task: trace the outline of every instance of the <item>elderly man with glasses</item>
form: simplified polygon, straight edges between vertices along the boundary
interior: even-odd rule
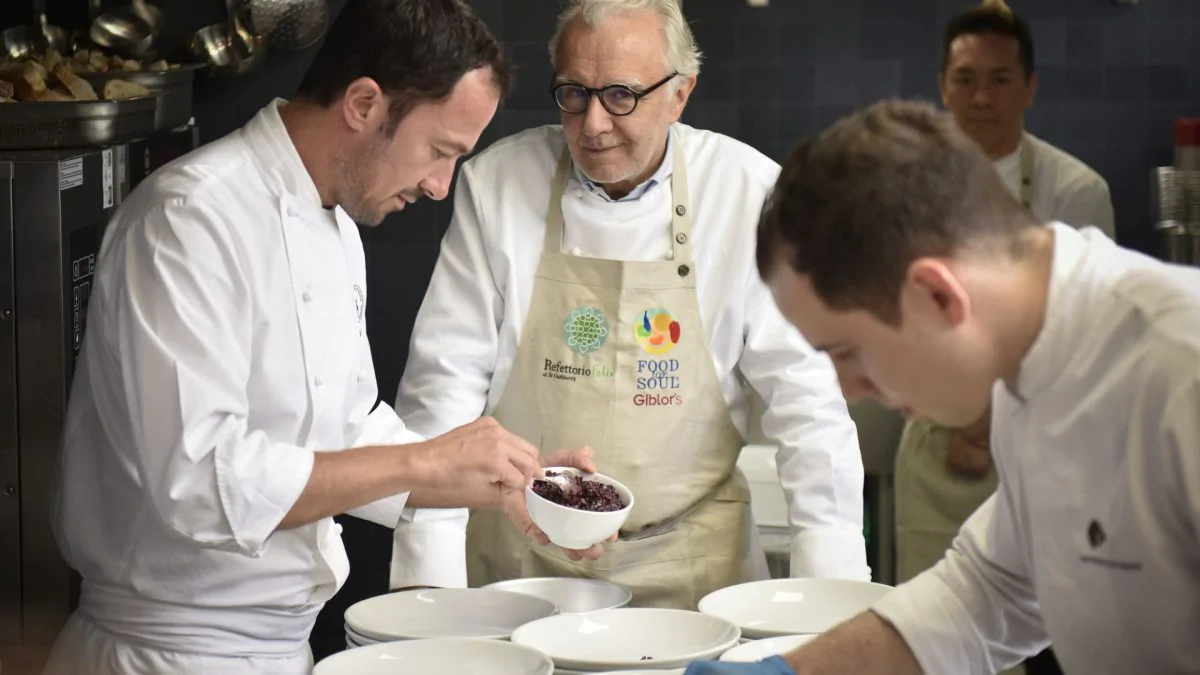
[[[747,482],[736,465],[751,425],[752,398],[766,400],[762,431],[778,446],[777,463],[792,526],[791,572],[794,576],[870,578],[862,529],[863,469],[856,433],[829,359],[817,353],[783,320],[754,269],[754,225],[779,169],[777,163],[734,139],[678,123],[698,76],[700,55],[677,0],[573,0],[563,12],[549,50],[556,74],[550,90],[563,124],[531,129],[501,141],[462,166],[453,217],[416,329],[396,405],[412,429],[432,435],[487,414],[540,448],[591,446],[599,469],[630,487],[637,500],[618,538],[597,559],[535,543],[523,534],[541,537],[519,508],[494,518],[485,512],[423,512],[397,528],[391,587],[478,585],[517,577],[568,576],[608,579],[632,589],[634,606],[694,608],[705,593],[768,574],[751,515]]]

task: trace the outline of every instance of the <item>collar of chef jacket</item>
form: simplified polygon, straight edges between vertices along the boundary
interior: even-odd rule
[[[1055,237],[1043,324],[1030,350],[1022,360],[1016,390],[1012,392],[1019,400],[1026,402],[1051,385],[1061,376],[1062,364],[1068,362],[1080,343],[1071,335],[1072,329],[1070,317],[1077,299],[1088,290],[1087,284],[1076,281],[1081,263],[1085,262],[1085,253],[1088,246],[1103,245],[1091,242],[1080,232],[1065,224],[1055,222],[1050,224]]]
[[[257,114],[244,128],[247,141],[257,154],[263,178],[270,189],[281,196],[288,195],[306,206],[321,207],[321,198],[313,180],[305,167],[279,114],[279,109],[288,103],[283,99],[276,99]]]
[[[584,175],[578,166],[574,167],[575,178],[590,192],[609,202],[626,202],[638,200],[648,192],[658,185],[666,182],[672,176],[673,164],[672,152],[676,130],[673,124],[668,133],[666,150],[664,158],[657,171],[647,180],[636,187],[625,197],[615,200],[608,196],[604,189],[596,183]]]

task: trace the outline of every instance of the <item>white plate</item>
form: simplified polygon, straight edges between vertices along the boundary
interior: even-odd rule
[[[563,668],[556,668],[553,675],[683,675],[685,669],[681,668],[673,668],[665,670],[606,670],[598,673],[594,670],[567,670]]]
[[[819,637],[818,635],[793,635],[770,638],[748,642],[740,645],[724,653],[719,660],[726,662],[753,663],[761,661],[772,656],[786,654],[807,643]]]
[[[344,625],[347,639],[354,642],[359,646],[363,646],[380,643],[386,641],[369,638],[356,632],[347,625]],[[391,642],[395,640],[387,640]]]
[[[774,579],[746,583],[725,588],[709,594],[699,604],[699,612],[727,620],[738,626],[746,638],[763,638],[789,635],[821,633],[866,610],[893,588],[876,583],[838,579]]]
[[[608,581],[582,578],[561,578],[548,577],[540,578],[515,579],[490,584],[482,588],[523,593],[544,599],[554,604],[560,613],[576,613],[623,607],[630,602],[632,595],[628,589]]]
[[[531,649],[496,640],[458,639],[434,639],[387,643],[357,648],[335,654],[317,663],[312,675],[428,675],[434,673],[448,673],[478,675],[553,675],[554,667],[549,658]]]
[[[512,635],[512,642],[531,647],[549,655],[558,668],[597,672],[616,670],[645,669],[650,665],[643,657],[650,656],[656,669],[682,668],[692,661],[714,658],[737,644],[741,634],[736,626],[726,620],[681,610],[645,608],[620,608],[581,614],[565,614],[538,620],[520,627]]]
[[[555,614],[557,609],[548,601],[528,595],[497,590],[446,588],[391,593],[362,601],[345,610],[345,621],[348,630],[367,638],[384,641],[442,638],[468,638],[505,639],[520,625]]]

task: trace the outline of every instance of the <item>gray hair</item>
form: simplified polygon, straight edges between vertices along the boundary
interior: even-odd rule
[[[581,18],[587,25],[592,26],[630,11],[650,10],[658,14],[661,20],[667,49],[665,64],[668,69],[684,76],[698,75],[702,56],[690,26],[684,17],[678,0],[570,0],[569,4],[558,17],[556,29],[549,43],[551,63],[557,70],[557,52],[565,29],[575,18]],[[672,86],[678,86],[675,79]]]

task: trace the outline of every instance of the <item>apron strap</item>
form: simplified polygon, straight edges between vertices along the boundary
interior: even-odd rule
[[[1034,163],[1034,158],[1032,149],[1027,139],[1023,139],[1020,152],[1020,168],[1021,172],[1020,185],[1020,200],[1024,208],[1032,214],[1032,210],[1034,193],[1033,185]]]
[[[677,134],[673,138],[671,187],[672,199],[672,226],[671,233],[674,262],[691,262],[690,245],[692,234],[692,216],[690,210],[687,171],[682,139]],[[543,250],[556,253],[561,252],[564,228],[561,202],[564,195],[572,163],[568,145],[561,153],[552,185],[543,245]]]

